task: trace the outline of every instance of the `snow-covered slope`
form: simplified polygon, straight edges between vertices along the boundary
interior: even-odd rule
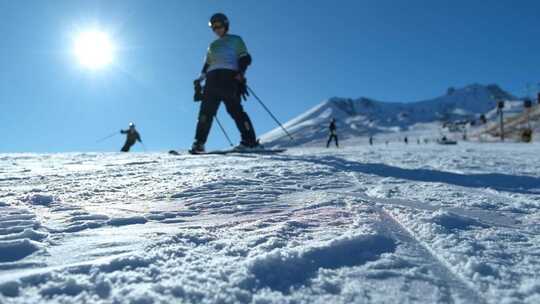
[[[282,155],[172,156],[165,154],[22,154],[0,155],[0,303],[431,303],[540,303],[540,153],[540,145],[486,145],[467,144],[444,148],[438,145],[361,147],[328,151],[319,149],[291,149]]]
[[[331,118],[336,118],[340,137],[343,139],[387,133],[408,131],[429,126],[427,132],[436,133],[442,121],[450,121],[474,119],[483,114],[495,108],[498,100],[514,100],[515,98],[496,85],[485,85],[474,84],[461,89],[450,88],[444,96],[424,101],[402,103],[377,101],[372,99],[362,98],[356,100],[339,98],[332,98],[318,105],[301,115],[286,123],[285,126],[295,138],[294,142],[289,140],[280,129],[275,129],[261,137],[262,142],[270,146],[277,146],[320,145],[328,136],[328,125]]]

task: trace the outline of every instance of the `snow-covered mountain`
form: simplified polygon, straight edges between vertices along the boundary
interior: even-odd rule
[[[262,142],[270,146],[277,146],[318,145],[328,137],[328,125],[332,117],[336,119],[340,137],[344,139],[373,135],[383,133],[391,133],[415,130],[420,128],[437,129],[441,122],[473,119],[494,109],[498,100],[515,100],[516,98],[502,89],[497,85],[486,85],[474,84],[459,89],[449,88],[445,95],[431,99],[414,102],[385,102],[363,97],[356,100],[336,97],[325,101],[286,123],[285,126],[296,140],[290,141],[280,129],[275,129],[261,137]]]

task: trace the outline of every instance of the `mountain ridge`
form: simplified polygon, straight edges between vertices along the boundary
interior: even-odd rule
[[[473,120],[495,108],[499,100],[516,100],[517,98],[503,89],[497,84],[484,85],[475,83],[461,88],[450,87],[445,94],[434,98],[411,102],[388,102],[366,97],[361,97],[356,99],[337,97],[329,98],[287,122],[284,125],[295,138],[292,142],[277,128],[263,135],[261,141],[270,146],[291,146],[321,143],[328,135],[327,128],[329,121],[333,118],[337,119],[340,138],[347,139],[353,137],[370,136],[375,134],[396,132],[409,130],[419,124],[423,124],[469,120]]]

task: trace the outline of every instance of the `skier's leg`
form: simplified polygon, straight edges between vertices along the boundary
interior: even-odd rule
[[[331,142],[332,138],[332,135],[330,135],[327,142],[326,146],[328,149]]]
[[[209,95],[205,100],[201,102],[199,113],[197,126],[195,138],[196,142],[203,145],[206,141],[212,125],[213,119],[218,109],[220,101],[218,97]]]
[[[121,149],[121,152],[129,152],[131,145],[130,147],[129,142],[126,141],[124,145]]]
[[[337,134],[336,136],[335,134],[334,136],[336,147],[339,147],[338,138]]]
[[[240,97],[233,96],[229,96],[224,100],[225,104],[228,114],[233,118],[240,133],[241,133],[242,143],[248,145],[256,145],[256,137],[255,132],[253,126],[249,117],[243,108]]]

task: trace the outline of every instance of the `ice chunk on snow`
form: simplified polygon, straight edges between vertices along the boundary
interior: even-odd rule
[[[122,217],[114,218],[110,219],[107,223],[112,226],[121,226],[139,224],[145,224],[148,220],[142,216],[134,216],[132,217]]]
[[[15,297],[19,296],[19,286],[20,284],[18,282],[10,281],[8,282],[7,282],[0,284],[0,294],[2,294],[7,297]]]
[[[9,262],[16,261],[22,259],[40,249],[40,246],[35,242],[28,239],[21,239],[23,240],[18,240],[0,241],[0,262]]]
[[[489,226],[475,219],[456,214],[451,212],[445,211],[436,211],[431,219],[435,223],[449,230],[457,229],[460,230],[466,230],[472,227],[480,227],[484,228]]]
[[[55,201],[54,197],[50,195],[36,194],[31,194],[33,195],[28,195],[22,200],[25,202],[29,203],[33,205],[39,205],[48,206]]]
[[[141,267],[147,267],[152,261],[148,258],[132,255],[134,256],[124,256],[116,258],[105,264],[99,266],[100,271],[107,272],[107,273],[129,269],[133,269]]]
[[[22,232],[10,234],[4,236],[0,236],[0,241],[12,240],[25,239],[29,239],[35,241],[39,241],[47,237],[47,234],[40,232],[34,230],[30,228],[26,228]]]
[[[485,262],[479,261],[473,258],[471,258],[464,267],[473,275],[487,276],[498,277],[498,275],[497,270]]]
[[[58,283],[48,283],[40,292],[40,294],[46,297],[52,297],[58,295],[64,295],[75,296],[79,294],[85,290],[89,289],[89,287],[85,285],[79,283],[74,279],[70,278],[66,282]]]
[[[310,248],[305,248],[301,251],[288,249],[278,249],[254,259],[249,267],[250,271],[256,278],[258,287],[266,287],[286,293],[292,288],[304,284],[310,279],[315,276],[319,269],[335,269],[343,267],[351,267],[361,265],[371,261],[377,260],[381,254],[389,252],[394,252],[396,248],[396,244],[394,240],[382,235],[361,235],[353,236],[337,239],[322,247]]]

